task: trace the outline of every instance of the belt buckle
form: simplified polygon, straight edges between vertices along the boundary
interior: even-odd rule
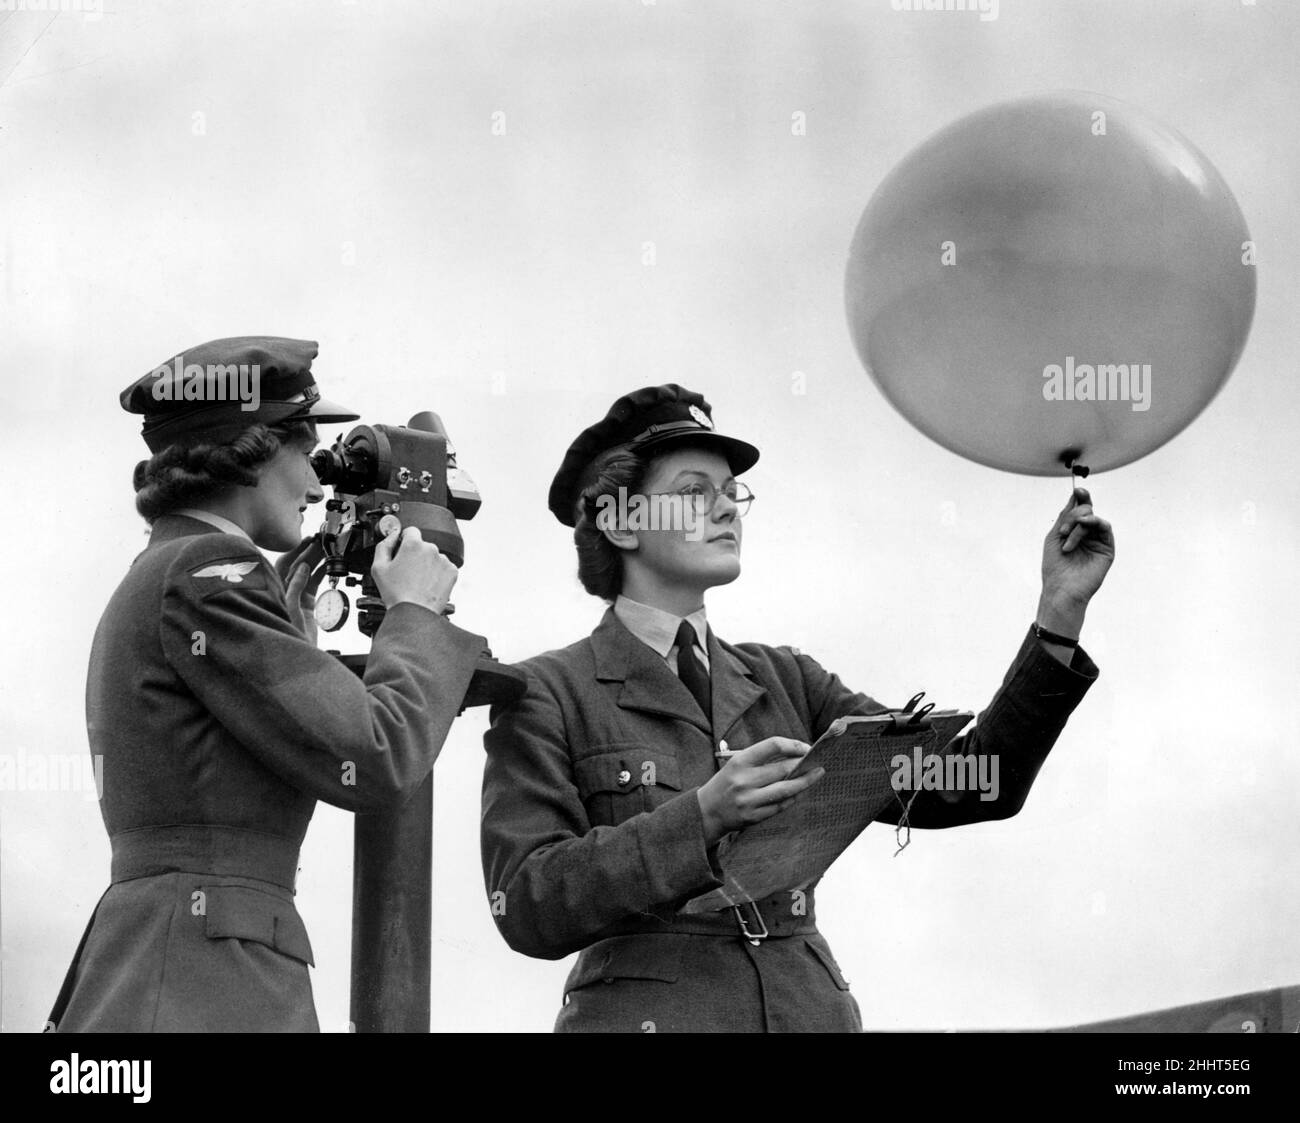
[[[742,935],[754,946],[759,946],[764,939],[768,938],[769,933],[757,904],[750,900],[745,906],[732,905],[732,910],[735,916]],[[757,931],[751,930],[744,913],[746,907],[752,910],[754,919],[757,923]]]

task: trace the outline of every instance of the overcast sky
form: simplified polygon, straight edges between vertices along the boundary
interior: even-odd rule
[[[1091,90],[1130,102],[1189,136],[1231,185],[1259,249],[1257,313],[1242,361],[1218,397],[1185,433],[1144,460],[1089,480],[1098,511],[1114,523],[1119,555],[1082,636],[1102,675],[1067,726],[1020,816],[1002,823],[917,835],[899,858],[889,828],[871,827],[822,882],[818,918],[873,1029],[1069,1025],[1299,981],[1300,766],[1296,753],[1297,394],[1299,6],[1280,0],[1001,2],[995,20],[967,12],[896,12],[889,2],[745,3],[141,3],[107,0],[101,13],[0,2],[0,377],[10,498],[0,648],[0,752],[34,758],[86,753],[82,690],[92,632],[109,595],[144,542],[129,479],[145,448],[117,393],[174,352],[211,338],[264,332],[320,341],[316,374],[325,393],[381,423],[436,409],[485,500],[466,537],[457,619],[511,662],[588,635],[603,608],[577,585],[570,535],[546,511],[546,489],[569,441],[625,391],[672,380],[705,393],[720,429],[759,445],[742,578],[709,598],[709,622],[725,640],[797,644],[855,687],[896,706],[922,688],[941,706],[985,707],[1036,611],[1040,541],[1069,493],[1066,481],[1006,474],[957,457],[909,426],[864,374],[845,325],[843,271],[855,223],[882,176],[935,129],[994,101],[1060,89]],[[509,950],[493,929],[477,856],[484,709],[458,721],[435,768],[434,1028],[549,1030],[570,962],[532,961]],[[0,882],[5,1030],[39,1029],[108,873],[109,847],[94,799],[77,792],[0,792]],[[323,1030],[346,1029],[351,863],[350,817],[322,805],[307,836],[297,897],[317,954],[313,983]]]

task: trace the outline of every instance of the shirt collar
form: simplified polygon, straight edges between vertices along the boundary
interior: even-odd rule
[[[195,508],[176,509],[173,514],[185,516],[205,523],[225,532],[245,539],[252,543],[252,539],[242,527],[227,518],[208,511]]]
[[[658,653],[661,657],[666,658],[676,642],[676,634],[683,618],[660,609],[634,601],[620,594],[614,603],[613,611],[622,624],[638,639]],[[707,653],[707,620],[705,608],[702,606],[684,618],[694,629],[699,647]]]

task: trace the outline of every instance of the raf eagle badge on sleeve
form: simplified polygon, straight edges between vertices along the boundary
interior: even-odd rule
[[[265,569],[258,560],[245,558],[211,562],[188,572],[197,592],[204,598],[226,590],[259,590],[269,587]]]
[[[194,578],[217,578],[233,583],[242,583],[245,576],[258,567],[256,560],[237,563],[226,563],[210,565],[192,573]]]

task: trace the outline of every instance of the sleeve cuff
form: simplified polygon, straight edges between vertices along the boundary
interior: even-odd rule
[[[696,789],[692,788],[647,815],[639,837],[641,858],[646,880],[648,907],[661,907],[664,902],[698,895],[723,885],[717,868],[709,856],[703,832],[703,822]]]
[[[1077,702],[1099,677],[1099,669],[1082,646],[1075,649],[1071,662],[1068,666],[1044,650],[1031,624],[1014,662],[1010,678],[1040,697],[1072,696]]]

